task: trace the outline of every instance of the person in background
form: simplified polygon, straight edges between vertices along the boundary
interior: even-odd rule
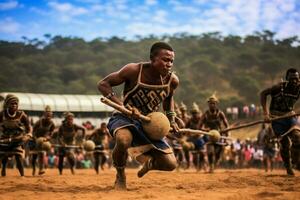
[[[222,127],[222,124],[225,128],[229,127],[229,124],[224,112],[219,109],[218,106],[219,101],[215,95],[214,93],[211,97],[209,97],[207,101],[208,105],[208,109],[201,117],[199,125],[199,129],[203,129],[206,131],[215,130],[220,131]],[[223,149],[224,151],[224,146],[221,145],[217,143],[211,141],[207,143],[207,154],[209,165],[209,173],[213,173],[215,167],[218,163],[222,155]],[[228,132],[226,133],[222,133],[223,136],[228,136]]]
[[[0,113],[0,160],[2,161],[2,165],[1,176],[6,176],[6,167],[9,157],[14,156],[16,161],[16,165],[19,170],[20,176],[24,176],[23,156],[24,154],[23,144],[31,138],[31,133],[30,135],[31,129],[30,122],[28,117],[24,111],[19,110],[18,105],[19,107],[19,100],[17,96],[10,94],[8,94],[4,100],[3,109]]]
[[[45,109],[43,116],[34,124],[33,129],[33,135],[34,149],[30,152],[32,152],[32,170],[33,168],[32,174],[34,177],[36,170],[36,162],[38,158],[39,167],[39,171],[38,174],[41,175],[45,173],[44,168],[44,157],[46,152],[43,151],[42,147],[42,143],[37,143],[37,141],[42,139],[42,140],[46,141],[50,140],[50,139],[55,128],[54,122],[53,122],[52,118],[53,114],[51,110],[50,106],[46,106]]]
[[[68,160],[70,166],[71,172],[73,175],[75,173],[74,169],[75,165],[75,159],[74,148],[76,135],[77,135],[79,130],[81,130],[84,138],[85,134],[85,128],[84,128],[73,123],[74,119],[74,114],[70,112],[66,112],[68,113],[65,113],[65,118],[61,126],[59,127],[58,136],[59,142],[60,140],[61,147],[59,147],[59,162],[58,164],[59,174],[62,175],[64,158],[66,156]]]
[[[108,148],[109,137],[109,132],[107,128],[107,124],[104,122],[102,122],[100,126],[100,128],[96,129],[91,135],[87,137],[88,140],[92,140],[95,144],[96,145],[94,151],[93,155],[94,157],[94,168],[97,174],[99,174],[99,165],[100,165],[102,170],[104,170],[104,165],[106,161],[107,160],[106,155]]]
[[[260,94],[261,106],[262,106],[265,118],[265,121],[270,121],[270,119],[283,116],[289,116],[294,114],[294,106],[299,98],[300,94],[300,83],[299,72],[294,68],[289,68],[286,72],[286,80],[279,83],[271,87],[264,89]],[[297,117],[293,116],[282,119],[272,120],[271,125],[274,133],[279,140],[280,144],[280,152],[288,175],[294,176],[293,163],[299,171],[300,167],[300,129],[297,123]],[[268,109],[267,105],[267,97],[271,96],[271,101]]]

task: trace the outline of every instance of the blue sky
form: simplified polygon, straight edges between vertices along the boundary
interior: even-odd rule
[[[113,36],[125,37],[130,40],[136,35],[145,36],[151,34],[157,35],[170,34],[181,32],[186,32],[192,34],[200,34],[206,32],[220,31],[225,35],[231,34],[242,36],[267,29],[277,33],[276,38],[284,38],[295,35],[300,36],[300,0],[189,0],[117,0],[65,0],[61,1],[55,0],[0,0],[0,40],[19,41],[24,35],[28,38],[38,38],[42,39],[44,34],[48,33],[52,35],[73,36],[81,37],[88,41],[98,37],[103,37],[105,38]]]

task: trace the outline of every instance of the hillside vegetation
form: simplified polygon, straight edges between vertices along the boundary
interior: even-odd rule
[[[44,41],[23,37],[23,42],[0,41],[0,91],[6,91],[48,93],[75,94],[98,94],[96,83],[108,74],[119,69],[124,65],[131,62],[148,61],[150,45],[159,40],[167,41],[174,47],[176,54],[174,68],[180,79],[180,86],[176,94],[176,101],[183,101],[190,106],[194,101],[203,106],[206,98],[216,91],[222,106],[247,104],[259,102],[258,94],[261,89],[281,80],[287,68],[294,67],[299,69],[300,63],[300,48],[297,36],[278,40],[273,38],[277,35],[269,30],[242,37],[234,35],[223,36],[219,32],[196,35],[191,35],[183,33],[159,37],[153,36],[141,37],[137,36],[135,40],[131,41],[118,37],[104,38],[97,38],[91,41],[86,41],[81,38],[45,35]],[[121,93],[122,88],[117,88],[118,93]]]

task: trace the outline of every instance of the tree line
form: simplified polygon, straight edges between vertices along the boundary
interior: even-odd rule
[[[169,42],[175,50],[174,70],[180,78],[180,85],[175,96],[176,101],[182,101],[189,105],[195,102],[204,106],[206,98],[215,92],[220,99],[222,106],[239,105],[259,102],[259,91],[281,80],[287,68],[294,67],[299,69],[300,63],[300,51],[299,40],[297,36],[280,39],[276,39],[276,33],[266,30],[261,32],[257,32],[243,37],[235,35],[224,36],[219,32],[214,32],[195,35],[184,33],[160,36],[151,35],[143,37],[137,35],[134,40],[129,40],[115,36],[110,38],[99,38],[89,41],[76,37],[53,36],[45,34],[43,40],[23,37],[21,42],[0,41],[0,91],[69,94],[98,94],[96,83],[108,74],[119,69],[124,65],[131,62],[149,61],[149,49],[154,42],[161,40]],[[117,90],[120,95],[123,88],[118,86]]]

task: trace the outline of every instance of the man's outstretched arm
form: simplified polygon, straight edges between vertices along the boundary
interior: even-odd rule
[[[108,98],[116,103],[120,105],[123,105],[122,101],[118,98],[113,90],[113,87],[116,86],[120,85],[130,80],[128,77],[133,76],[134,72],[134,66],[133,64],[129,64],[127,65],[126,65],[118,71],[116,72],[114,72],[108,75],[103,79],[98,82],[97,87],[98,85],[98,89],[102,94],[103,96]]]

